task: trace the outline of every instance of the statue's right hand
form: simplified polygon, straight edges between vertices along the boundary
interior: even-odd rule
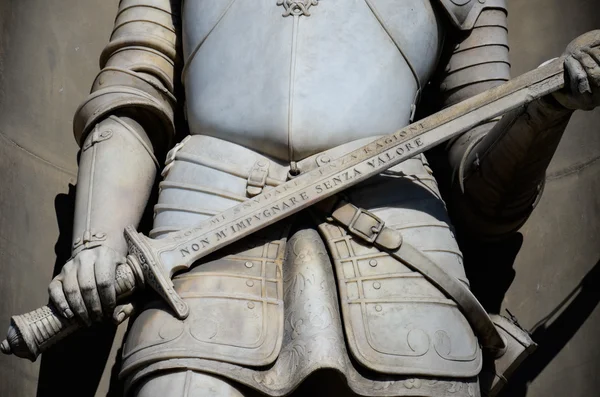
[[[112,316],[116,304],[115,277],[116,267],[120,264],[125,263],[125,258],[111,248],[103,246],[93,248],[82,251],[77,254],[63,266],[61,273],[53,279],[49,286],[50,299],[57,309],[67,318],[72,318],[76,315],[89,326],[94,321],[100,320],[105,316]]]

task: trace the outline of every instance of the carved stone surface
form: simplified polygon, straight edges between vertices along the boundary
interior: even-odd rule
[[[58,220],[63,238],[71,233],[61,220],[68,222],[69,215],[62,211],[68,182],[74,184],[76,149],[66,132],[77,102],[86,95],[90,78],[97,68],[97,56],[107,39],[117,1],[80,2],[69,0],[57,8],[51,1],[5,2],[0,7],[0,22],[8,39],[4,41],[2,89],[11,99],[0,104],[2,132],[7,138],[2,146],[4,163],[2,180],[6,188],[2,194],[3,309],[3,317],[29,310],[46,301],[46,285],[51,276],[51,264],[57,235],[56,220]],[[525,230],[525,243],[517,262],[517,280],[508,295],[508,306],[530,327],[563,300],[566,292],[576,285],[598,258],[597,244],[588,238],[598,234],[594,214],[596,192],[597,148],[593,121],[599,115],[595,112],[577,115],[549,172],[550,179],[545,196]],[[561,2],[557,1],[515,0],[510,2],[513,76],[538,66],[541,61],[559,55],[571,35],[599,26],[597,16],[590,1]],[[552,394],[582,396],[597,388],[597,377],[592,376],[596,350],[592,344],[598,323],[597,310],[570,340],[570,335],[561,338],[549,330],[546,346],[555,351],[569,339],[569,343],[533,383],[526,393],[532,396]],[[38,366],[3,356],[0,395],[35,395]],[[49,353],[43,362],[40,389],[48,387],[51,367],[60,391],[65,386],[65,372],[80,380],[91,374],[90,368],[80,364],[97,362],[93,357],[73,361],[69,371],[62,368],[69,365],[60,349],[60,360],[52,361]],[[582,294],[572,307],[590,307],[595,295],[585,282]],[[94,15],[96,22],[93,29],[86,28],[81,15]],[[489,278],[489,269],[498,267],[484,260],[477,264]],[[311,7],[313,17],[297,19],[317,19],[322,8]],[[270,2],[280,18],[292,22],[292,18],[281,18],[283,9]],[[541,8],[549,18],[534,18]],[[88,354],[91,347],[88,343],[80,349]],[[98,345],[98,338],[94,336],[86,341]],[[554,382],[556,373],[561,373],[561,383]],[[28,390],[18,390],[21,384],[29,384]],[[69,29],[57,29],[56,21]],[[554,328],[566,328],[558,321]],[[569,206],[556,205],[569,201]],[[560,229],[562,233],[546,233]],[[20,172],[14,173],[16,163]],[[64,246],[62,238],[57,247]],[[564,273],[565,263],[570,270]],[[531,299],[533,292],[539,299]],[[66,241],[66,247],[75,242]]]
[[[150,364],[137,371],[128,371],[128,365],[135,369],[136,363],[129,360],[126,352],[126,372],[129,376],[129,387],[140,384],[139,380],[151,378],[152,387],[158,390],[175,389],[181,375],[163,375],[162,371],[167,367],[175,371],[187,369],[221,375],[272,396],[282,396],[288,394],[313,372],[325,368],[337,370],[345,376],[351,389],[360,395],[379,396],[440,396],[475,397],[480,396],[476,377],[457,379],[436,379],[414,376],[392,376],[369,371],[359,367],[350,359],[346,347],[333,270],[325,245],[315,229],[307,229],[296,232],[287,245],[286,263],[283,272],[283,304],[285,311],[282,348],[274,362],[265,369],[244,367],[221,361],[214,361],[198,358],[185,358],[177,351],[189,345],[182,339],[178,350],[169,340],[161,340],[163,353],[173,349],[170,362]],[[168,318],[169,314],[153,311],[153,316],[160,315],[165,319],[155,324],[177,324]],[[142,387],[143,396],[154,397],[160,394],[150,394],[149,388]],[[209,331],[211,323],[204,321],[201,327]],[[172,339],[179,337],[179,330]],[[149,346],[141,342],[141,346]],[[171,389],[165,385],[173,385]]]
[[[422,277],[390,259],[376,242],[384,221],[430,257],[457,283],[468,286],[460,253],[435,180],[424,156],[413,157],[445,139],[444,123],[459,137],[449,145],[451,164],[457,165],[460,193],[478,207],[462,204],[465,220],[485,212],[490,201],[494,214],[477,219],[488,232],[493,218],[502,232],[519,224],[531,211],[540,178],[570,116],[559,96],[553,101],[536,100],[566,84],[560,60],[513,83],[408,127],[423,90],[440,58],[445,33],[438,10],[444,9],[456,27],[470,32],[456,46],[442,77],[440,105],[450,106],[508,78],[504,0],[442,2],[443,9],[423,0],[308,1],[248,2],[185,2],[181,14],[172,9],[174,3],[166,0],[129,0],[121,2],[111,41],[102,55],[101,70],[88,99],[78,110],[74,129],[82,147],[73,258],[50,286],[51,297],[68,317],[64,299],[85,322],[88,314],[72,294],[80,289],[89,311],[96,315],[106,301],[106,266],[114,265],[126,251],[120,232],[126,224],[139,222],[157,172],[155,154],[169,149],[177,103],[174,82],[177,42],[184,41],[186,108],[192,136],[169,155],[156,211],[155,240],[139,239],[128,228],[129,247],[146,273],[146,282],[171,303],[179,318],[152,304],[134,321],[124,353],[124,375],[140,396],[155,395],[185,374],[183,393],[192,396],[191,385],[221,389],[221,395],[236,394],[225,385],[237,382],[271,395],[287,394],[315,369],[330,368],[344,374],[352,390],[363,395],[477,395],[481,356],[475,336],[455,303]],[[329,255],[314,229],[300,231],[291,241],[284,256],[285,224],[274,225],[270,233],[243,241],[228,256],[217,253],[188,273],[176,275],[174,292],[168,279],[208,253],[325,197],[368,177],[375,177],[351,191],[352,201],[372,212],[381,226],[362,233],[375,247],[360,243],[353,219],[346,233],[332,225],[321,227],[333,258],[339,289],[338,296]],[[35,338],[42,340],[49,329],[43,321],[57,313],[43,309],[32,314]],[[516,186],[507,178],[529,152],[536,153]],[[503,155],[515,138],[520,144],[512,162]],[[477,125],[516,107],[522,108],[498,122]],[[323,157],[337,151],[347,155],[334,162]],[[363,141],[394,131],[399,131],[365,146]],[[534,148],[542,130],[545,137],[539,154]],[[361,141],[362,148],[349,154],[347,148]],[[493,200],[516,205],[498,209]],[[407,161],[382,174],[374,176],[403,160]],[[156,384],[155,392],[138,385]],[[229,380],[221,381],[206,374],[216,374]],[[489,169],[501,171],[490,179]],[[494,103],[476,102],[491,97]]]
[[[307,16],[311,16],[310,11],[311,6],[318,4],[318,0],[278,0],[277,5],[282,5],[285,9],[283,16],[291,16],[289,15],[298,16],[302,15]]]

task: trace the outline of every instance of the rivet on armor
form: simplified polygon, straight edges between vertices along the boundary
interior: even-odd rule
[[[317,160],[317,165],[319,166],[327,164],[331,162],[331,158],[327,155],[320,155],[322,156],[318,156],[316,160]]]
[[[381,305],[377,305],[376,304],[375,309],[377,312],[381,312],[382,311],[382,307]]]
[[[440,90],[442,91],[446,91],[447,87],[447,84],[446,83],[442,83],[440,86]]]
[[[249,262],[245,262],[245,266],[248,268],[252,268],[254,264],[252,263],[254,262],[247,261]]]
[[[379,290],[381,288],[381,284],[378,282],[374,282],[373,284],[373,288],[377,290]]]
[[[248,302],[247,306],[249,309],[253,309],[255,306],[256,305],[252,302]]]
[[[369,265],[372,267],[376,267],[378,264],[377,260],[373,259],[369,261]]]
[[[485,4],[486,0],[479,0],[479,3],[484,4]]]
[[[290,169],[288,172],[288,180],[290,180],[300,175],[301,172],[297,165],[297,162],[295,161],[291,161],[290,164]]]
[[[247,282],[246,280],[246,285],[249,287],[253,287],[254,285],[254,281],[252,280],[248,280]]]

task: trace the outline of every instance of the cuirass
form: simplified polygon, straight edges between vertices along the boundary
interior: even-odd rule
[[[429,0],[189,0],[183,4],[183,40],[185,63],[183,75],[186,92],[186,110],[191,133],[214,136],[246,147],[283,161],[298,160],[338,145],[358,139],[390,133],[408,124],[420,87],[427,82],[438,61],[443,34],[437,14]]]
[[[420,88],[429,80],[440,54],[442,31],[431,0],[188,0],[183,3],[184,77],[187,117],[192,135],[171,151],[155,209],[153,239],[188,226],[192,226],[260,192],[275,188],[290,177],[291,160],[301,174],[317,168],[378,136],[407,126]],[[123,373],[132,384],[154,372],[179,367],[220,375],[270,395],[285,395],[314,370],[325,367],[343,373],[352,389],[362,395],[438,395],[477,396],[477,377],[483,361],[476,337],[456,305],[424,278],[381,251],[361,245],[337,229],[320,225],[329,252],[314,229],[309,233],[315,246],[294,238],[289,246],[283,234],[285,222],[273,226],[277,236],[256,243],[257,235],[239,242],[238,250],[227,256],[210,258],[174,279],[175,288],[190,306],[190,316],[183,322],[153,304],[135,320],[124,348]],[[460,252],[432,171],[421,154],[346,192],[354,204],[373,212],[453,276],[468,285]],[[265,176],[257,186],[257,175]]]

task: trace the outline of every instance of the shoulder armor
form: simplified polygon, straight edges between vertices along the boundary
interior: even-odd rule
[[[459,29],[464,31],[468,31],[472,29],[482,11],[486,9],[500,9],[507,12],[506,0],[439,0],[454,26]]]

